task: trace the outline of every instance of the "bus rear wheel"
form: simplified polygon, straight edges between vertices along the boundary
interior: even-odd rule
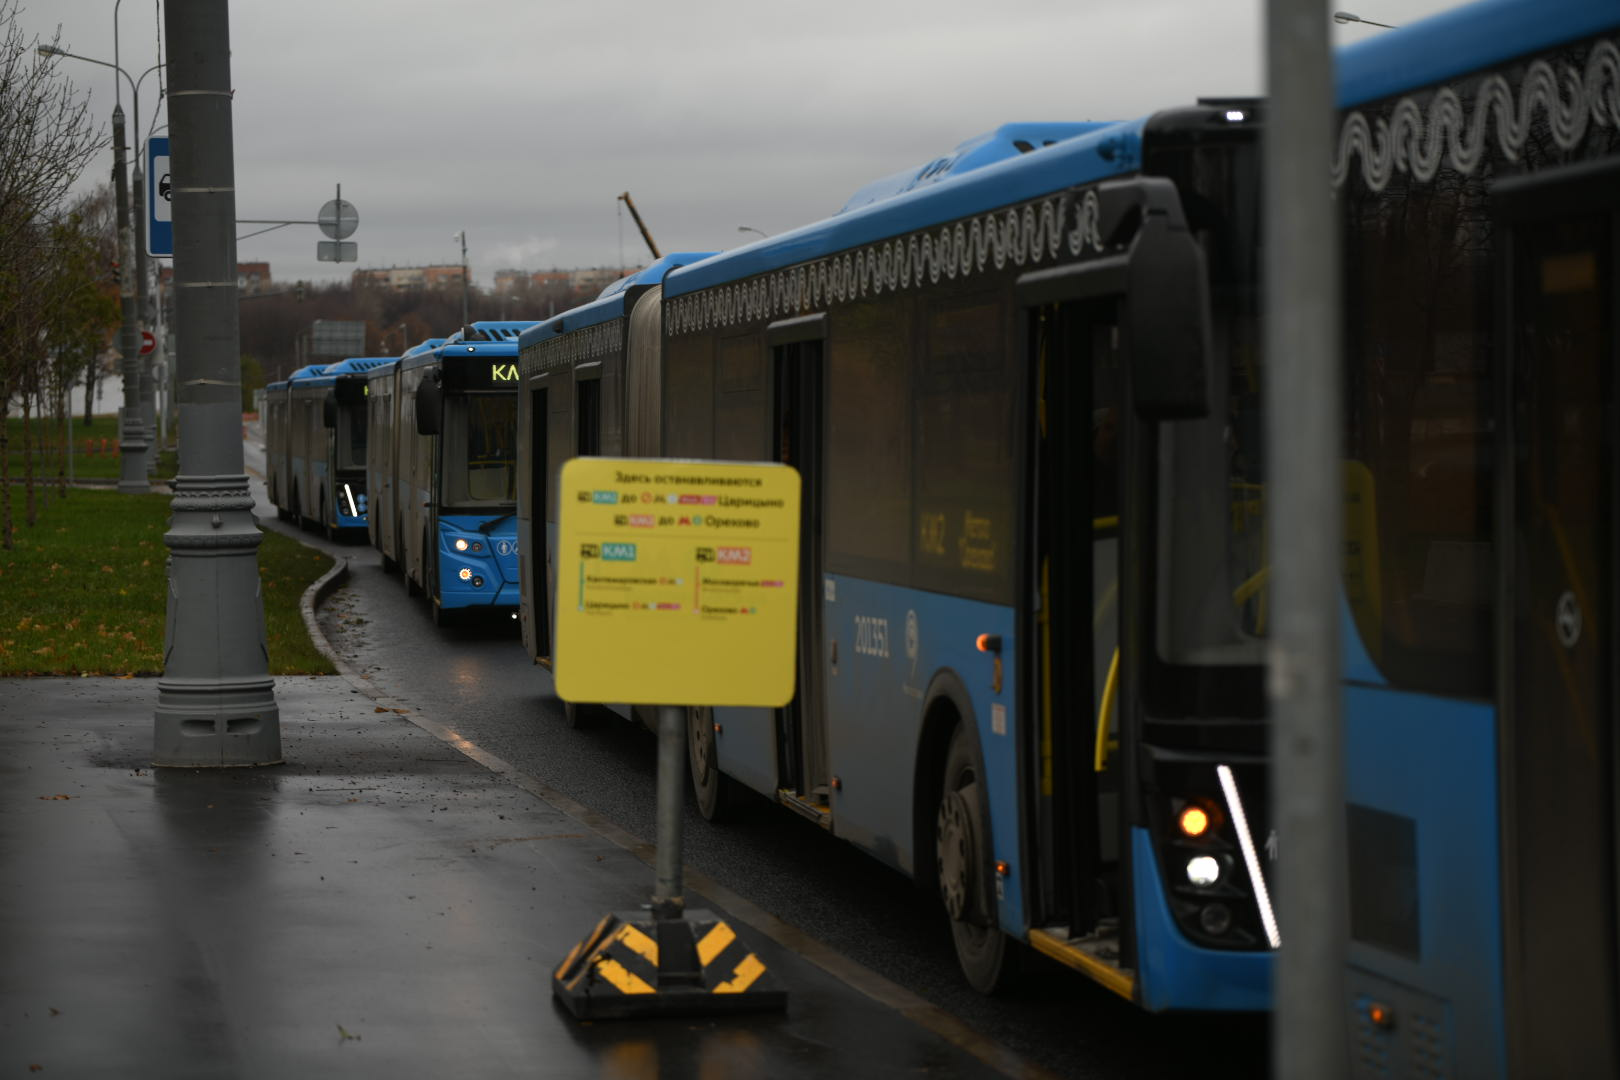
[[[723,822],[729,815],[733,801],[731,782],[718,768],[713,710],[709,707],[690,707],[686,709],[689,771],[699,811],[706,821]]]
[[[936,860],[940,893],[948,917],[959,964],[970,985],[981,993],[992,994],[1006,988],[1015,973],[1016,959],[1011,943],[997,927],[993,909],[989,835],[982,799],[980,769],[971,731],[960,722],[953,733],[946,758],[935,828]]]

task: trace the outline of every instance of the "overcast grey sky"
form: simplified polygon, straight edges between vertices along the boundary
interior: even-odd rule
[[[456,231],[466,228],[474,280],[487,286],[495,269],[638,265],[648,258],[641,239],[614,197],[628,189],[663,251],[719,249],[755,239],[738,225],[775,233],[825,217],[865,182],[923,162],[1003,122],[1125,119],[1200,96],[1257,94],[1262,90],[1262,0],[816,0],[812,3],[730,0],[558,4],[521,0],[238,0],[230,6],[238,218],[312,219],[339,182],[359,213],[357,264],[318,263],[314,226],[293,226],[240,242],[241,261],[269,261],[276,281],[344,279],[353,268],[457,262]],[[24,28],[85,57],[114,60],[114,0],[24,0]],[[120,0],[118,56],[134,77],[158,61],[159,17],[155,0]],[[1455,5],[1455,0],[1325,0],[1323,6],[1398,25]],[[114,72],[67,58],[59,70],[92,95],[93,110],[109,117],[114,103]],[[145,131],[160,100],[156,72],[139,87]],[[1334,29],[1340,43],[1385,31],[1349,24]],[[110,148],[92,178],[108,175]]]

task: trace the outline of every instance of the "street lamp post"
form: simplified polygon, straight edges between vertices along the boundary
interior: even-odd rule
[[[462,304],[463,326],[463,336],[467,335],[469,331],[468,298],[469,279],[465,230],[463,229],[452,238],[459,240],[461,251],[461,264],[463,272]]]
[[[122,295],[128,300],[121,337],[126,401],[120,417],[120,450],[124,460],[118,489],[124,491],[146,491],[146,477],[155,472],[156,454],[152,444],[156,427],[153,370],[155,351],[142,363],[138,350],[140,332],[147,320],[147,260],[146,219],[143,172],[139,163],[147,140],[142,136],[138,91],[145,78],[165,65],[154,65],[134,79],[121,66],[42,44],[37,47],[38,54],[79,60],[112,69],[130,85],[136,122],[136,157],[132,193],[129,187],[122,103],[115,104],[115,194],[117,199]],[[131,427],[123,414],[133,410],[135,426]]]
[[[133,280],[132,249],[126,167],[125,124],[122,108],[118,104],[113,113],[114,139],[114,182],[120,255],[121,347],[121,371],[123,382],[123,403],[120,412],[120,443],[121,469],[117,490],[126,493],[141,493],[149,490],[150,485],[146,468],[146,456],[150,446],[141,422],[140,409],[140,381],[137,336],[137,304]]]
[[[154,720],[153,764],[180,767],[273,764],[282,760],[278,708],[268,666],[257,553],[262,537],[252,515],[254,503],[244,465],[241,419],[238,295],[234,239],[235,197],[228,7],[217,0],[168,0],[164,7],[165,36],[171,58],[172,199],[174,226],[174,311],[177,334],[177,390],[182,438],[170,526],[163,539],[170,552],[165,660]]]

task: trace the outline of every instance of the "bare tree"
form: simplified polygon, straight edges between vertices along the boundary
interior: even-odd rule
[[[57,290],[59,227],[66,221],[66,195],[106,140],[91,120],[88,95],[81,95],[70,81],[57,73],[57,59],[39,55],[39,38],[28,36],[18,24],[19,0],[0,0],[0,414],[17,393],[37,395],[46,355],[44,337],[55,307],[65,300]],[[0,547],[12,547],[12,522],[6,428],[0,423]]]

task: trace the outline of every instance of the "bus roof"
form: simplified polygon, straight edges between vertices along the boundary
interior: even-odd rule
[[[606,286],[596,298],[530,327],[519,338],[520,349],[544,340],[604,322],[625,315],[625,301],[631,288],[659,284],[674,269],[710,258],[715,252],[677,252],[662,256],[636,272],[618,279]]]
[[[1438,82],[1598,32],[1620,23],[1620,4],[1615,0],[1482,0],[1413,22],[1400,28],[1382,32],[1341,49],[1336,53],[1339,107],[1346,108]]]
[[[1091,131],[1110,126],[1108,122],[1083,122],[1079,123],[1008,123],[994,130],[963,141],[949,154],[936,158],[921,167],[905,170],[867,184],[851,196],[840,211],[842,213],[1002,161],[1017,158],[1024,154]]]
[[[471,323],[469,329],[477,332],[478,336],[467,335],[461,327],[443,340],[449,342],[484,339],[493,341],[506,340],[516,341],[522,331],[535,324],[536,320],[484,320]]]
[[[671,297],[814,260],[869,243],[1136,170],[1140,163],[1141,139],[1148,117],[1130,121],[1088,126],[1083,133],[964,171],[960,171],[842,212],[830,218],[732,250],[671,273],[665,282],[665,296]],[[1052,128],[1057,125],[1010,125],[1000,130]]]
[[[320,375],[325,371],[326,365],[316,364],[307,365],[296,370],[288,376],[286,382],[290,383],[309,380]]]
[[[392,362],[394,358],[388,357],[358,357],[347,359],[329,366],[325,370],[326,375],[337,375],[362,373]]]

